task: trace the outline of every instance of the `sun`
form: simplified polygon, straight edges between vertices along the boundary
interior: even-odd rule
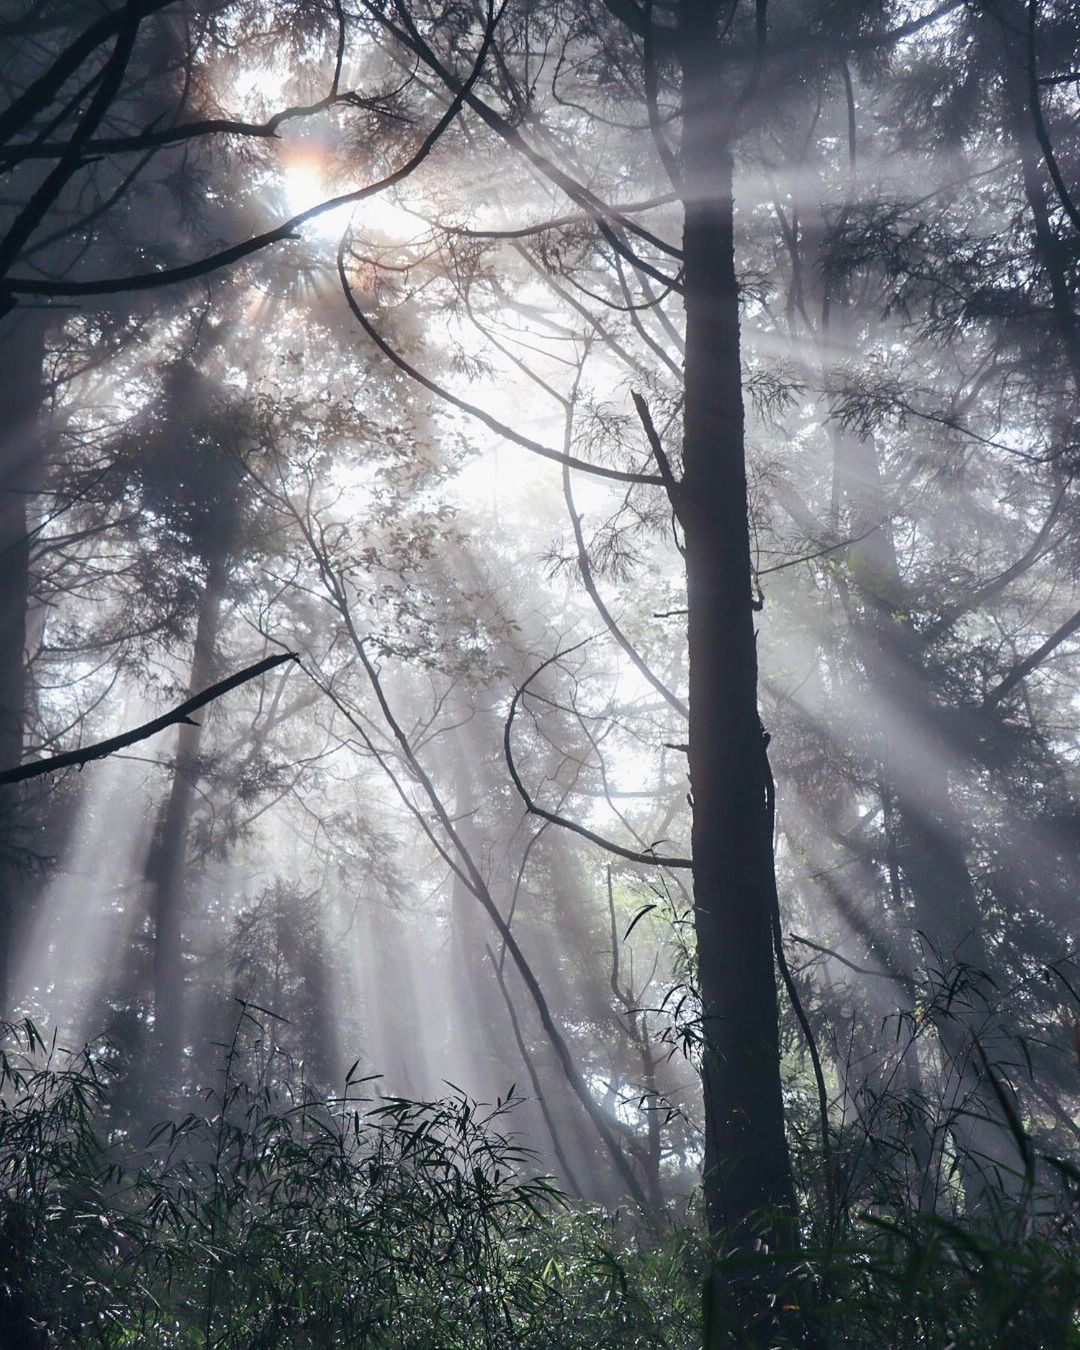
[[[281,183],[287,211],[292,216],[299,215],[343,193],[342,189],[330,183],[326,160],[318,151],[306,148],[287,152],[283,158]],[[344,234],[350,223],[356,208],[353,204],[347,204],[313,216],[303,227],[306,232],[319,239],[336,241]]]
[[[304,224],[304,231],[315,237],[336,243],[350,226],[374,245],[395,247],[407,244],[423,232],[423,225],[414,214],[401,205],[385,190],[355,203],[349,203],[321,213]],[[364,185],[340,181],[340,166],[331,167],[326,156],[317,149],[306,146],[285,152],[282,159],[281,184],[287,210],[292,217]]]

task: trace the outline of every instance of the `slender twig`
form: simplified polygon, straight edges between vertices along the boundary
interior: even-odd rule
[[[306,119],[340,106],[377,112],[380,116],[399,121],[405,120],[386,105],[379,96],[366,97],[353,90],[329,95],[312,103],[281,108],[261,123],[228,117],[198,119],[162,129],[151,128],[125,136],[101,137],[88,141],[83,148],[85,154],[98,156],[140,153],[182,145],[191,140],[226,135],[255,139],[278,140],[280,126],[298,119]],[[6,167],[29,161],[49,160],[62,157],[67,148],[67,142],[34,142],[10,145],[0,153],[0,164]]]
[[[447,403],[471,416],[505,439],[541,457],[591,475],[615,481],[663,486],[663,480],[657,476],[614,469],[565,454],[518,432],[483,409],[459,397],[421,372],[390,345],[365,315],[357,302],[346,273],[343,251],[339,251],[338,272],[344,295],[354,317],[371,340],[390,361],[416,382]]]
[[[692,867],[692,859],[676,856],[664,856],[651,851],[638,851],[629,849],[606,838],[568,818],[547,810],[535,803],[525,786],[516,767],[512,749],[512,729],[518,706],[533,681],[548,667],[577,648],[573,647],[559,651],[542,663],[514,693],[504,728],[504,756],[512,781],[528,812],[579,835],[620,857],[632,862],[661,867],[688,869]],[[577,647],[586,645],[580,642]]]
[[[581,518],[576,509],[568,465],[564,464],[562,474],[563,493],[577,548],[579,571],[585,588],[597,611],[614,639],[635,667],[665,702],[685,719],[689,717],[688,707],[654,672],[628,638],[606,605],[597,587],[583,531]],[[566,423],[564,439],[564,452],[569,459],[569,447],[572,442],[573,406],[571,401],[566,408]]]
[[[679,484],[675,477],[646,402],[642,395],[636,391],[632,391],[632,398],[653,454],[659,467],[662,481],[667,491],[673,507],[678,515]]]
[[[682,251],[632,220],[625,218],[527,142],[517,127],[486,103],[470,88],[466,93],[466,101],[486,125],[522,156],[531,166],[561,189],[571,200],[588,212],[602,236],[620,254],[663,284],[680,291],[682,287],[669,276],[639,257],[622,242],[612,227],[619,226],[659,251],[675,259],[681,259]],[[457,77],[445,66],[422,36],[408,13],[399,6],[397,12],[403,26],[393,23],[382,7],[368,1],[367,7],[372,16],[400,42],[414,52],[449,89],[458,90],[461,86]]]
[[[831,948],[791,931],[787,936],[794,942],[835,960],[857,974],[897,982],[907,988],[911,988],[911,982],[908,977],[886,970],[880,970],[858,964]]]

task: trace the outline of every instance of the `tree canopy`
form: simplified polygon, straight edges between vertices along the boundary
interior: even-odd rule
[[[0,346],[0,999],[10,1042],[0,1063],[0,1155],[6,1179],[0,1311],[20,1345],[1067,1345],[1076,1338],[1078,688],[1080,351],[1080,27],[1063,3],[647,0],[129,0],[111,5],[24,0],[0,21]],[[424,1273],[420,1231],[449,1274],[442,1286]]]

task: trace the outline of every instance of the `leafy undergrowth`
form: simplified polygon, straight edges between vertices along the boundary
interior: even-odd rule
[[[645,1249],[630,1225],[596,1212],[572,1213],[505,1128],[513,1096],[484,1109],[460,1094],[433,1103],[375,1097],[368,1082],[349,1077],[339,1099],[327,1101],[289,1084],[269,1086],[241,1051],[240,1038],[228,1049],[220,1086],[204,1101],[205,1111],[155,1128],[134,1166],[117,1160],[132,1153],[111,1142],[108,1079],[92,1053],[62,1055],[27,1023],[11,1028],[0,1065],[0,1344],[41,1345],[281,1347],[682,1346],[693,1344],[697,1301],[688,1267],[697,1245],[683,1239]]]
[[[157,1127],[138,1151],[116,1130],[107,1075],[93,1052],[61,1053],[27,1023],[8,1027],[0,1059],[0,1346],[217,1347],[544,1347],[689,1347],[700,1345],[704,1247],[693,1223],[657,1230],[632,1217],[570,1208],[508,1131],[513,1097],[484,1108],[459,1094],[432,1103],[377,1097],[370,1082],[350,1076],[340,1097],[329,1101],[279,1079],[272,1085],[236,1036],[202,1112]],[[899,1214],[849,1224],[845,1241],[824,1252],[805,1245],[785,1286],[769,1255],[749,1253],[731,1263],[731,1280],[764,1280],[777,1289],[778,1320],[768,1332],[716,1328],[715,1344],[886,1347],[1050,1347],[1080,1345],[1075,1316],[1080,1267],[1067,1223],[1028,1221],[1008,1243],[992,1235],[998,1228]]]

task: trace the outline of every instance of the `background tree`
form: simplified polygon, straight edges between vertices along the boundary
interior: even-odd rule
[[[1071,873],[1075,870],[1074,568],[1072,307],[1075,35],[1066,12],[806,6],[726,10],[710,3],[428,7],[401,3],[329,8],[119,11],[85,44],[76,21],[22,51],[8,168],[14,200],[45,202],[58,242],[34,254],[39,222],[13,207],[12,332],[43,301],[94,306],[46,311],[29,422],[52,446],[28,487],[26,596],[11,609],[34,659],[20,705],[20,754],[94,737],[212,679],[212,656],[242,665],[280,648],[302,655],[163,745],[64,782],[51,817],[17,805],[13,823],[56,865],[25,893],[32,914],[18,962],[19,1007],[52,1012],[74,1036],[125,1025],[129,1059],[154,1018],[172,1067],[112,1105],[116,1138],[139,1132],[138,1102],[177,1111],[213,1077],[230,1018],[265,1008],[252,1062],[229,1080],[274,1094],[333,1093],[334,1053],[355,1043],[353,1076],[382,1073],[384,1101],[458,1088],[495,1098],[516,1075],[534,1098],[517,1116],[542,1158],[581,1200],[630,1205],[658,1252],[700,1167],[707,1241],[677,1269],[709,1284],[703,1340],[881,1337],[955,1339],[984,1330],[982,1295],[999,1274],[1013,1309],[1035,1306],[1013,1277],[1067,1291],[1070,1250],[1067,1156],[1074,1147]],[[122,165],[154,151],[140,174],[191,229],[143,268]],[[894,1288],[908,1253],[932,1273],[926,1308],[872,1315],[859,1270]],[[177,101],[161,116],[138,103],[160,51]],[[784,1285],[802,1235],[823,1263]],[[954,1240],[978,1245],[981,1275],[952,1258]],[[73,242],[82,209],[94,215],[85,260]],[[506,1303],[488,1338],[525,1325]],[[1030,1324],[1044,1344],[1057,1303]],[[1011,1310],[992,1334],[1020,1335]]]

